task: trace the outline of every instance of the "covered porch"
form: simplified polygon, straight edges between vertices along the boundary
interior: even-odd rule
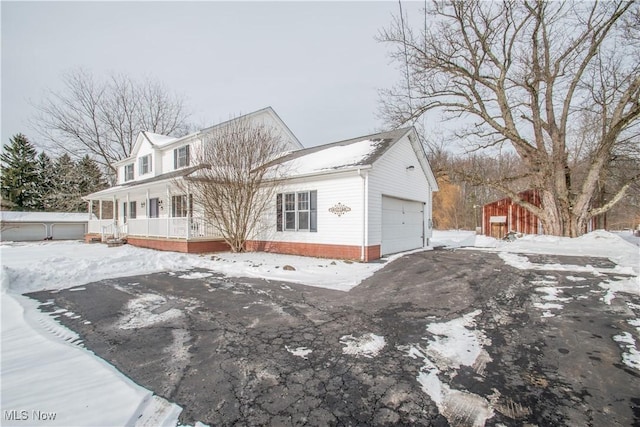
[[[191,194],[185,194],[171,181],[147,183],[143,185],[119,185],[84,197],[88,204],[89,217],[86,241],[97,240],[104,242],[115,240],[125,240],[132,245],[154,249],[184,252],[210,252],[224,250],[228,248],[215,228],[206,220],[200,207],[193,202]]]

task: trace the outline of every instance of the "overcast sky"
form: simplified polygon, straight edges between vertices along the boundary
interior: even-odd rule
[[[205,126],[271,105],[306,147],[363,135],[378,130],[383,124],[377,117],[378,89],[389,87],[401,76],[386,54],[391,47],[373,39],[379,30],[391,23],[391,15],[399,10],[397,2],[147,2],[14,2],[1,1],[2,68],[2,145],[7,144],[12,135],[22,132],[41,145],[27,120],[35,114],[31,104],[39,102],[47,89],[60,89],[62,73],[81,66],[100,78],[112,72],[126,74],[134,78],[150,76],[185,98],[195,124]],[[403,4],[403,8],[417,10],[420,3]]]

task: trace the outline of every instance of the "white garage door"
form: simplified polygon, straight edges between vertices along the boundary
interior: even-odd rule
[[[55,240],[76,240],[83,239],[86,230],[85,224],[52,224],[52,238]]]
[[[424,223],[424,204],[420,202],[404,200],[386,196],[382,196],[382,233],[381,254],[385,255],[404,251],[423,247]]]
[[[12,223],[2,224],[2,230],[0,233],[0,239],[3,241],[37,241],[45,239],[47,237],[45,224]]]

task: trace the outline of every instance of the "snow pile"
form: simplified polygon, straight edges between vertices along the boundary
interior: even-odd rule
[[[230,277],[249,277],[298,283],[337,290],[348,291],[385,265],[381,263],[362,263],[259,252],[243,253],[220,253],[213,257],[143,249],[127,245],[110,248],[105,245],[76,242],[40,242],[36,243],[16,243],[0,245],[2,260],[2,290],[18,293],[68,288],[105,279],[146,274],[162,271],[182,271],[197,268],[223,274]],[[205,272],[192,272],[178,277],[193,279],[208,277],[213,274]],[[283,270],[284,265],[291,265],[296,270]],[[401,255],[397,255],[387,260],[392,261]]]
[[[477,235],[471,231],[446,231],[434,230],[431,242],[431,246],[445,246],[453,248],[466,247],[482,248],[508,253],[551,254],[555,255],[578,256],[607,257],[617,265],[615,271],[622,274],[640,275],[640,248],[636,245],[615,234],[603,230],[599,230],[574,238],[540,235],[524,235],[514,241],[505,241]],[[531,264],[522,265],[527,260],[513,256],[514,264],[520,264],[522,268],[532,268]]]
[[[615,234],[602,230],[598,230],[576,238],[549,236],[526,235],[512,242],[501,241],[495,248],[510,252],[580,256],[606,257],[619,266],[618,272],[625,274],[640,274],[640,248],[626,241]]]
[[[16,425],[45,425],[58,426],[81,425],[103,426],[120,425],[134,425],[140,419],[153,419],[153,425],[175,425],[181,411],[179,407],[153,395],[150,391],[137,385],[110,365],[74,342],[78,335],[58,324],[50,317],[37,310],[38,302],[21,296],[9,296],[2,293],[2,411],[27,410],[28,421],[15,421]],[[37,424],[36,412],[50,414],[49,419]],[[7,418],[3,418],[3,426],[12,424]]]
[[[182,270],[209,265],[203,257],[137,248],[127,245],[111,248],[101,244],[89,244],[68,241],[66,242],[45,242],[21,244],[2,244],[0,248],[2,259],[2,290],[18,293],[24,293],[41,290],[47,290],[68,288],[104,279],[146,274],[169,270]]]
[[[475,232],[464,230],[433,230],[433,234],[429,244],[434,247],[443,247],[454,248],[475,246],[476,236]]]
[[[343,349],[343,354],[347,354],[372,358],[378,355],[381,350],[385,347],[386,343],[385,338],[371,333],[367,333],[358,338],[351,335],[342,336],[340,339],[340,343],[345,346]]]
[[[471,420],[473,426],[483,426],[487,420],[495,415],[487,399],[469,392],[453,389],[448,385],[448,381],[441,380],[440,376],[445,376],[450,379],[454,377],[461,366],[471,366],[481,376],[487,363],[492,360],[483,347],[492,344],[482,331],[471,329],[475,324],[475,317],[482,313],[480,309],[460,317],[447,322],[427,324],[427,331],[435,335],[430,339],[426,338],[429,342],[425,349],[419,344],[415,344],[403,349],[413,358],[420,358],[424,361],[417,378],[423,390],[436,404],[441,414],[447,418],[450,423],[462,419]]]
[[[247,277],[304,284],[310,286],[321,287],[335,290],[348,291],[359,284],[363,280],[372,275],[385,265],[380,263],[363,263],[289,255],[273,254],[263,252],[231,253],[217,253],[213,258],[215,260],[206,267],[229,277]],[[283,270],[284,265],[289,265],[295,269]]]

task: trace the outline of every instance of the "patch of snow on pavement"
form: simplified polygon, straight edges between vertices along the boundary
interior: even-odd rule
[[[607,291],[602,299],[605,304],[610,305],[612,300],[615,298],[617,292],[620,292],[632,294],[640,296],[640,277],[628,277],[621,280],[608,280],[599,284],[599,286]]]
[[[477,366],[481,360],[483,365],[492,360],[482,346],[491,345],[490,341],[482,331],[469,329],[475,325],[475,317],[480,314],[482,310],[477,310],[462,317],[446,322],[429,324],[426,329],[434,335],[425,349],[419,343],[408,347],[408,355],[413,358],[421,358],[424,362],[416,378],[422,389],[436,404],[440,412],[450,423],[462,420],[462,425],[483,426],[489,418],[493,417],[494,413],[490,404],[484,397],[465,391],[452,389],[445,381],[441,380],[439,374],[451,378],[456,375],[456,371],[461,365],[474,367],[478,373],[482,371]]]
[[[385,347],[386,343],[385,338],[371,333],[367,333],[358,338],[351,335],[345,335],[340,338],[340,343],[345,346],[343,349],[343,354],[347,354],[372,358],[378,355],[381,350]]]
[[[313,350],[309,349],[310,348],[304,347],[290,348],[289,346],[285,345],[285,349],[290,353],[296,356],[306,359],[308,359],[307,355],[311,353],[312,353]]]
[[[624,364],[628,366],[637,370],[640,370],[640,353],[637,348],[635,338],[628,332],[622,332],[620,335],[613,336],[613,340],[619,344],[623,351],[622,358]]]
[[[144,294],[127,302],[127,308],[128,312],[119,320],[118,326],[123,329],[134,329],[146,327],[169,320],[176,319],[182,317],[183,313],[174,307],[162,312],[156,313],[154,311],[158,310],[167,303],[167,299],[162,296],[154,294]]]
[[[191,272],[186,274],[178,276],[178,278],[183,279],[190,279],[188,280],[195,279],[200,279],[210,277],[214,274],[211,273],[201,272]]]
[[[429,345],[429,354],[445,361],[447,366],[457,369],[462,365],[471,367],[480,354],[484,345],[490,345],[490,341],[482,331],[469,329],[469,327],[475,326],[475,317],[481,314],[482,310],[476,310],[459,318],[443,323],[432,323],[427,326],[427,330],[431,333],[435,335]]]

